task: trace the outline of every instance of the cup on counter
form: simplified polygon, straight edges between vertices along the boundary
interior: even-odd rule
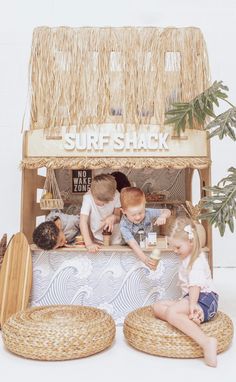
[[[104,229],[102,232],[103,238],[103,245],[106,246],[110,246],[111,240],[111,238],[112,232],[108,231],[108,229]]]
[[[161,258],[161,254],[160,256],[161,252],[160,249],[156,248],[152,251],[152,252],[150,256],[150,260],[151,258],[154,262],[155,260],[155,266],[156,268]]]

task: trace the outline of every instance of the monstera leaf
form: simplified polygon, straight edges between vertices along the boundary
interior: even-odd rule
[[[172,104],[172,109],[166,112],[167,119],[165,120],[165,124],[173,124],[175,132],[180,135],[181,131],[185,131],[186,128],[195,128],[199,125],[204,125],[205,121],[208,116],[216,118],[213,110],[214,104],[219,107],[219,99],[225,100],[228,97],[225,91],[228,91],[228,87],[223,85],[222,81],[215,81],[212,86],[197,96],[189,102],[181,102]]]
[[[211,130],[209,137],[210,138],[217,136],[221,139],[223,139],[226,135],[230,138],[235,141],[236,139],[235,130],[236,132],[236,107],[232,107],[225,112],[219,115],[212,121],[206,126],[206,130]]]
[[[209,133],[209,139],[217,135],[222,140],[226,135],[234,141],[236,140],[236,107],[227,100],[228,95],[225,93],[229,89],[220,81],[215,81],[212,86],[197,96],[189,102],[184,102],[174,103],[171,109],[166,114],[167,118],[164,124],[173,124],[175,131],[178,135],[187,128],[195,128],[202,125]],[[227,224],[232,232],[234,231],[234,221],[236,217],[236,169],[232,167],[228,170],[230,174],[219,182],[216,186],[205,188],[208,192],[208,196],[202,199],[202,206],[204,213],[197,218],[208,220],[211,224],[216,226],[223,237]],[[216,117],[214,111],[214,106],[219,106],[219,100],[222,100],[232,107]],[[207,117],[213,117],[212,121],[205,127],[204,127]]]
[[[218,228],[222,237],[223,237],[227,224],[232,232],[234,232],[234,221],[236,218],[236,168],[232,167],[227,170],[230,174],[219,182],[217,186],[204,188],[212,194],[202,199],[204,209],[208,211],[200,216],[201,219],[209,220],[210,223]]]

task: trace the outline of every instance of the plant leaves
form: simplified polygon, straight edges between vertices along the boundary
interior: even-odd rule
[[[208,138],[212,138],[214,136],[218,136],[220,140],[227,136],[230,138],[235,141],[236,139],[236,107],[232,107],[225,112],[219,115],[212,121],[207,125],[205,129],[211,131]]]
[[[198,217],[201,219],[207,220],[213,225],[219,229],[221,236],[223,236],[227,225],[228,225],[231,232],[234,232],[234,221],[236,218],[236,168],[230,167],[228,170],[229,174],[228,176],[220,180],[217,186],[203,188],[211,194],[208,195],[201,200],[203,204],[203,209],[207,211]]]
[[[219,104],[218,99],[225,99],[229,96],[223,91],[228,91],[228,88],[220,81],[215,81],[212,86],[207,89],[189,102],[177,102],[172,104],[172,108],[165,113],[167,118],[163,124],[173,124],[175,131],[178,135],[187,128],[193,129],[198,125],[204,125],[205,121],[208,116],[215,118],[216,117],[214,113],[213,108],[214,104],[218,106]]]

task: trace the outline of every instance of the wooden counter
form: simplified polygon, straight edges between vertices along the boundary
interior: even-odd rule
[[[143,250],[145,252],[152,252],[153,248],[157,248],[161,250],[161,252],[173,252],[173,248],[169,247],[167,243],[167,238],[165,237],[158,237],[157,244],[157,246],[152,246],[148,247]],[[134,251],[127,245],[117,245],[105,246],[101,245],[101,247],[100,251],[105,252],[119,252],[123,253],[132,252]],[[56,249],[56,251],[61,252],[88,252],[87,248],[85,246],[71,245],[73,246],[64,247]],[[39,250],[39,249],[35,244],[31,244],[31,250],[36,251],[34,250]],[[205,247],[203,249],[204,252],[209,252],[209,248]]]
[[[131,248],[127,245],[117,245],[105,246],[101,245],[101,251],[108,252],[133,252]],[[148,247],[143,251],[146,252],[151,252],[153,249],[157,247],[163,251],[172,251],[170,250],[172,249],[167,247],[167,241],[165,237],[162,237],[158,238],[157,246],[155,247],[155,246]],[[72,246],[68,246],[56,249],[56,251],[60,252],[61,251],[65,252],[69,251],[72,252],[76,251],[87,252],[87,250],[85,246],[75,245],[70,245]],[[39,249],[35,244],[31,244],[31,250],[37,250]]]

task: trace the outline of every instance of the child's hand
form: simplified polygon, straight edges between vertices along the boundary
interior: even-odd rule
[[[89,245],[86,245],[87,250],[92,253],[95,253],[99,251],[100,248],[101,250],[101,246],[95,243],[93,243]]]
[[[109,232],[112,232],[113,230],[116,219],[116,217],[114,214],[109,216],[108,217],[103,220],[102,219],[102,223],[101,227],[104,229],[108,229]]]
[[[145,256],[145,259],[143,260],[144,264],[152,270],[156,270],[157,264],[155,260],[148,258],[150,257]]]
[[[159,225],[157,226],[161,225],[164,225],[166,222],[166,216],[162,216],[161,214],[161,216],[157,218],[157,219],[154,223],[154,225]]]
[[[204,319],[204,315],[202,310],[200,306],[197,304],[191,304],[190,302],[189,309],[189,319],[193,320],[195,323],[199,325]]]

